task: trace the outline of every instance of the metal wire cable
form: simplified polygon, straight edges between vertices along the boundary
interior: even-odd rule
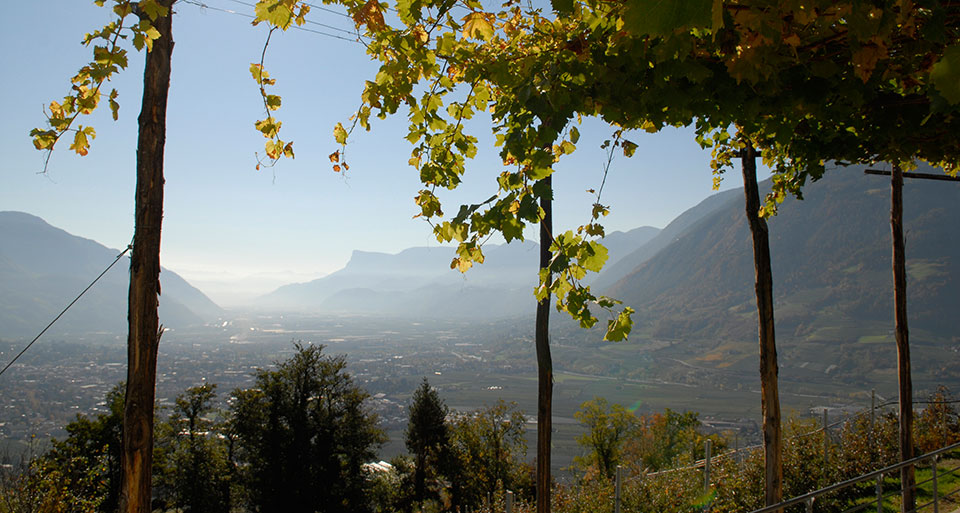
[[[251,19],[256,18],[253,15],[219,7],[209,5],[203,2],[195,0],[178,0],[181,2],[199,7],[205,9],[231,14]],[[349,38],[334,34],[301,26],[293,25],[293,29],[304,31],[349,42],[363,44],[358,38]],[[309,22],[314,24],[330,28],[333,26],[329,26],[316,22]],[[336,28],[332,28],[335,30],[352,33],[344,29]]]
[[[132,249],[132,245],[128,245],[115,259],[111,264],[103,271],[75,298],[28,344],[0,371],[0,376],[16,362],[43,334],[56,322],[89,290],[121,259],[124,255]]]
[[[356,32],[354,30],[344,29],[336,26],[330,25],[307,19],[306,18],[305,23],[319,26],[333,30],[350,34],[355,36]],[[241,0],[227,0],[234,3],[253,8],[256,8],[255,4]],[[350,16],[330,9],[323,9],[323,10],[344,16],[350,19]],[[309,5],[313,4],[306,4]]]

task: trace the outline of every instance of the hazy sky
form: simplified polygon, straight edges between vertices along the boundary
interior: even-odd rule
[[[353,249],[394,253],[410,246],[437,246],[427,223],[412,218],[418,211],[412,199],[420,187],[416,172],[406,164],[410,151],[403,116],[375,123],[372,133],[355,132],[347,151],[351,169],[346,177],[331,170],[327,155],[337,149],[331,132],[337,121],[345,122],[357,107],[364,82],[377,71],[360,44],[297,29],[275,34],[267,53],[266,68],[278,81],[275,92],[283,96],[282,137],[294,141],[296,159],[283,161],[273,169],[255,171],[254,151],[262,152],[264,140],[252,125],[262,114],[262,101],[247,68],[260,58],[266,27],[251,27],[247,18],[179,1],[175,8],[173,57],[165,167],[166,182],[161,263],[194,281],[212,282],[256,274],[267,280],[304,281],[343,267]],[[67,94],[70,76],[90,58],[91,50],[79,44],[84,33],[100,28],[108,19],[108,10],[85,0],[35,0],[7,4],[0,25],[0,64],[7,74],[0,97],[0,170],[0,210],[24,210],[72,233],[121,249],[132,238],[136,135],[144,57],[131,50],[130,67],[110,85],[120,90],[120,120],[113,123],[106,108],[80,123],[94,126],[98,132],[89,156],[77,157],[61,141],[45,176],[40,174],[44,156],[33,148],[28,131],[44,122],[42,107]],[[690,130],[669,130],[656,136],[638,132],[629,137],[640,145],[633,159],[618,158],[612,167],[603,198],[613,211],[604,221],[609,232],[647,225],[661,227],[712,192],[708,153],[697,146]],[[557,230],[585,223],[593,197],[584,190],[599,186],[605,154],[598,146],[613,131],[601,123],[585,121],[577,152],[555,173]],[[481,139],[481,154],[471,163],[462,190],[442,195],[451,214],[460,202],[480,202],[496,192],[495,177],[501,170],[486,120],[480,119],[470,127]],[[352,29],[352,20],[326,11],[313,10],[310,20],[346,30]],[[253,9],[236,0],[203,0],[209,6],[250,14]],[[730,173],[723,188],[740,186],[739,173]],[[307,28],[352,37],[327,27],[311,24]]]

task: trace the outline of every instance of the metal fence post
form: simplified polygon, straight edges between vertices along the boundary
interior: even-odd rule
[[[939,513],[938,499],[939,497],[938,491],[937,470],[937,464],[936,457],[931,458],[933,494],[933,513]]]
[[[870,424],[870,434],[872,439],[874,434],[875,424],[876,399],[875,389],[872,389],[871,394]]]
[[[813,508],[814,500],[813,496],[805,501],[806,503],[806,512],[809,513],[813,513]]]
[[[712,440],[708,438],[705,443],[705,460],[704,483],[704,489],[705,493],[709,492],[710,486],[710,480],[712,448]]]
[[[883,513],[883,481],[884,477],[882,472],[877,476],[876,491],[877,513]]]
[[[826,407],[824,407],[823,412],[823,434],[824,438],[823,447],[823,453],[824,471],[827,467],[829,462],[829,445],[828,422],[828,413]]]
[[[512,491],[508,490],[506,492],[506,500],[505,498],[506,506],[506,513],[512,513],[513,509],[513,501],[514,495]]]
[[[614,513],[620,513],[621,503],[622,481],[622,466],[618,464],[616,468],[615,479],[615,492]]]
[[[739,446],[739,431],[735,431],[735,458],[738,465],[742,463],[742,461]]]

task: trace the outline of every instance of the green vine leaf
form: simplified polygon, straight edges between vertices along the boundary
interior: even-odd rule
[[[945,99],[952,105],[960,104],[960,45],[953,45],[945,50],[941,59],[936,62],[931,70],[930,75],[931,82]]]

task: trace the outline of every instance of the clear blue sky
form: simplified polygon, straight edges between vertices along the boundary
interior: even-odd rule
[[[278,81],[276,92],[283,96],[283,137],[294,142],[297,157],[271,169],[255,171],[254,151],[262,152],[264,139],[252,127],[262,114],[262,102],[247,68],[259,59],[267,29],[250,26],[248,18],[181,2],[175,8],[173,58],[165,165],[166,191],[161,263],[194,281],[207,282],[268,273],[278,280],[301,281],[340,269],[355,249],[394,253],[411,246],[437,246],[426,223],[411,218],[418,211],[412,200],[420,185],[415,171],[406,164],[410,150],[403,117],[376,123],[371,133],[355,132],[347,151],[351,168],[347,177],[332,172],[326,156],[337,148],[331,134],[337,121],[345,123],[358,104],[364,80],[373,77],[376,69],[360,44],[297,29],[273,35],[265,66]],[[65,96],[71,75],[90,58],[90,49],[79,45],[82,35],[106,23],[109,11],[85,0],[35,0],[7,4],[0,25],[0,62],[7,75],[0,97],[0,170],[0,210],[24,210],[68,231],[120,249],[132,238],[136,140],[143,57],[131,50],[130,66],[112,85],[120,91],[120,121],[113,122],[106,110],[80,122],[94,126],[98,134],[88,157],[75,156],[61,141],[45,176],[40,174],[44,155],[34,150],[27,132],[43,122],[42,106]],[[690,130],[669,130],[657,135],[632,134],[639,147],[633,159],[618,158],[612,167],[603,200],[613,211],[605,220],[608,232],[646,225],[661,227],[712,192],[708,153],[697,146]],[[599,186],[605,153],[598,146],[612,131],[601,123],[586,121],[578,150],[555,174],[557,228],[572,228],[587,220],[593,197],[584,191]],[[448,213],[457,211],[455,203],[481,201],[496,192],[495,176],[501,171],[487,126],[481,120],[472,127],[485,149],[471,165],[462,190],[443,195]],[[341,29],[352,29],[351,19],[315,9],[309,19]],[[248,13],[253,9],[233,0],[203,0],[208,6]],[[723,188],[740,186],[739,173],[729,174]],[[311,29],[349,36],[320,25],[306,25]]]

